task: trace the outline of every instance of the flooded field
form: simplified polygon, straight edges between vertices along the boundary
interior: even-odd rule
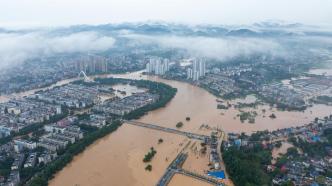
[[[132,94],[144,92],[147,90],[140,88],[138,88],[138,87],[127,84],[118,84],[111,87],[115,90],[114,93],[115,95],[121,98],[129,96],[133,95]]]
[[[282,144],[280,148],[274,148],[272,151],[272,156],[273,158],[272,163],[276,163],[277,158],[278,158],[282,155],[287,153],[287,149],[291,147],[295,147],[290,143],[286,142],[282,142]]]

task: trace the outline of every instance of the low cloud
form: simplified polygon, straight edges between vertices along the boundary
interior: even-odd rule
[[[206,57],[221,60],[226,60],[240,55],[243,56],[247,56],[258,53],[274,55],[281,55],[285,53],[284,48],[277,42],[272,39],[245,38],[227,37],[221,38],[203,37],[199,37],[169,36],[152,36],[132,34],[123,36],[127,38],[132,39],[136,45],[141,44],[155,44],[160,47],[167,48],[175,48],[184,49],[188,51],[191,55],[199,57]]]
[[[113,37],[104,36],[99,34],[95,32],[80,32],[62,36],[51,36],[44,32],[32,32],[23,34],[19,33],[0,33],[0,68],[13,64],[17,64],[26,60],[40,56],[47,56],[55,54],[64,53],[84,52],[97,51],[104,51],[114,46],[115,40]]]

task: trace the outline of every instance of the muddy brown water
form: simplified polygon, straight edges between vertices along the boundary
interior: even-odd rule
[[[48,183],[52,186],[102,186],[106,185],[115,186],[147,186],[154,185],[163,174],[168,165],[182,148],[182,145],[188,140],[184,137],[129,125],[124,124],[116,131],[97,141],[91,145],[82,153],[76,156],[71,163],[67,165],[64,169],[57,173],[53,179]],[[239,111],[233,108],[226,110],[220,110],[216,109],[217,106],[216,97],[201,88],[182,82],[167,80],[156,77],[147,77],[137,72],[133,73],[120,75],[104,75],[99,77],[110,76],[135,79],[147,79],[168,84],[178,89],[176,96],[164,107],[150,112],[139,120],[143,122],[151,123],[174,128],[177,122],[182,121],[184,125],[181,130],[207,134],[211,131],[199,128],[202,124],[206,124],[212,128],[217,127],[228,132],[247,132],[249,133],[260,130],[273,130],[293,126],[298,126],[306,124],[311,121],[316,117],[322,117],[331,114],[332,107],[321,105],[316,105],[308,109],[304,112],[286,112],[278,111],[266,105],[262,105],[255,109],[258,115],[254,124],[241,123],[237,115]],[[158,152],[151,162],[152,168],[151,172],[143,170],[147,164],[143,163],[142,159],[148,151],[150,147],[154,147]],[[176,185],[181,186],[188,182],[192,185],[202,185],[200,181],[189,179],[184,176],[177,176],[171,181],[170,185],[174,186]],[[277,117],[275,120],[268,117],[273,112]],[[164,143],[158,144],[158,138],[163,138]],[[190,121],[184,120],[187,116],[191,117]],[[265,113],[261,112],[263,108],[267,111]],[[243,109],[248,111],[254,109]]]

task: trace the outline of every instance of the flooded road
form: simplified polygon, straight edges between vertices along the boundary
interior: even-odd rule
[[[182,148],[184,143],[188,142],[188,138],[171,134],[124,124],[115,132],[97,141],[88,147],[84,152],[79,155],[49,182],[50,186],[74,186],[78,185],[83,186],[149,186],[154,185],[164,173],[166,168]],[[181,121],[185,124],[180,130],[204,134],[208,134],[212,131],[208,128],[220,128],[228,132],[246,132],[250,133],[259,130],[273,130],[286,127],[304,125],[311,121],[316,117],[322,117],[331,114],[332,107],[321,105],[316,105],[308,109],[304,112],[285,112],[279,111],[266,105],[261,105],[254,109],[248,108],[242,110],[253,110],[257,112],[257,116],[254,124],[242,123],[237,116],[240,112],[236,109],[232,107],[227,110],[221,110],[217,109],[216,97],[201,88],[182,82],[167,80],[156,77],[147,77],[137,72],[133,73],[120,75],[103,75],[98,77],[107,77],[111,76],[124,78],[139,79],[146,79],[166,83],[178,89],[176,96],[164,107],[150,112],[139,120],[143,122],[157,124],[163,126],[174,128],[177,122]],[[185,183],[190,183],[190,185],[205,185],[200,181],[191,179],[178,175],[173,179],[169,185],[176,186],[181,186]],[[154,147],[157,153],[151,162],[152,168],[151,172],[145,170],[146,164],[142,162],[144,155],[148,152],[150,147]],[[188,159],[193,163],[198,162],[194,165],[184,164],[188,169],[192,167],[201,171],[207,167],[208,162],[196,161]],[[274,120],[268,117],[272,112],[277,116]],[[161,137],[164,142],[158,145],[158,141]],[[210,126],[201,130],[202,124]],[[185,120],[186,117],[190,117],[190,121]]]

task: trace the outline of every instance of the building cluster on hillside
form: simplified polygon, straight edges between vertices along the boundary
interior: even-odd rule
[[[120,72],[124,73],[127,72],[131,72],[141,70],[145,68],[145,62],[146,56],[144,55],[126,55],[119,53],[121,54],[112,54],[107,56],[108,68],[110,72]]]
[[[303,140],[304,141],[309,143],[322,142],[327,140],[326,138],[322,137],[324,130],[332,128],[332,115],[328,116],[330,117],[325,117],[324,119],[320,120],[322,122],[316,121],[318,122],[312,122],[306,125],[301,126],[278,129],[270,132],[266,131],[261,132],[259,136],[259,141],[251,141],[249,136],[241,136],[240,134],[234,133],[228,133],[228,140],[224,145],[225,147],[235,145],[239,147],[242,146],[247,146],[251,144],[255,144],[258,142],[269,141],[273,142],[281,140],[282,141],[286,139],[291,136],[295,136]]]
[[[128,96],[124,98],[119,98],[107,101],[102,104],[94,106],[93,110],[100,112],[108,113],[109,114],[118,115],[122,116],[142,107],[143,107],[154,102],[158,100],[159,96],[160,95],[150,93],[148,92],[143,92],[141,93],[137,93],[130,96]]]
[[[294,108],[301,108],[305,106],[306,104],[304,100],[302,95],[294,90],[289,88],[289,87],[281,83],[273,83],[266,85],[262,86],[262,87],[260,91],[260,95],[264,97],[266,100],[270,100],[283,105]]]
[[[18,65],[14,68],[10,68],[5,70],[0,71],[0,94],[9,94],[15,92],[24,91],[44,87],[61,80],[69,78],[76,77],[78,73],[72,68],[72,64],[65,59],[61,57],[57,57],[57,59],[50,57],[48,58],[42,58],[38,59],[30,60],[22,64]]]
[[[99,100],[99,91],[95,87],[91,87],[77,84],[69,84],[67,85],[53,88],[53,89],[38,93],[31,96],[29,97],[33,98],[50,103],[62,105],[66,106],[70,108],[84,108],[88,106],[90,106],[98,102]]]
[[[221,96],[227,94],[231,93],[240,89],[236,86],[235,80],[232,79],[228,77],[218,74],[211,74],[213,73],[206,75],[204,79],[200,80],[200,85],[204,87],[207,87],[212,91]]]
[[[281,170],[284,174],[276,176],[273,180],[273,184],[280,184],[284,183],[290,179],[296,185],[304,185],[317,184],[317,182],[324,182],[319,184],[332,185],[332,179],[326,176],[327,172],[332,171],[332,148],[329,144],[327,139],[324,134],[325,129],[332,129],[332,117],[324,119],[323,123],[312,123],[308,125],[301,127],[296,127],[291,130],[287,131],[298,140],[302,140],[313,145],[319,142],[323,144],[326,144],[322,152],[318,152],[316,153],[326,154],[321,157],[317,156],[311,156],[305,151],[300,154],[300,158],[295,158],[289,157],[287,162],[281,166]],[[272,171],[276,166],[271,165]]]
[[[170,64],[169,59],[163,59],[156,57],[151,57],[147,63],[146,66],[146,72],[150,74],[160,75],[164,75],[167,71],[169,71]]]
[[[315,96],[324,95],[328,95],[328,96],[332,95],[332,76],[321,76],[319,77],[307,77],[307,78],[291,80],[290,83],[293,89],[304,97],[304,98],[309,99]]]
[[[17,100],[11,100],[7,102],[0,104],[0,136],[8,136],[13,132],[17,132],[26,127],[32,124],[39,123],[49,120],[53,116],[58,115],[62,113],[61,107],[57,105],[48,104],[28,99],[19,99]]]
[[[250,73],[252,71],[253,65],[249,64],[241,64],[237,66],[218,67],[214,67],[209,70],[209,73],[204,76],[204,78],[200,78],[198,82],[200,86],[205,88],[212,92],[216,95],[222,96],[242,91],[239,87],[239,81],[244,81],[244,83],[256,84],[252,82],[247,78],[242,78],[242,75],[246,73]]]
[[[61,80],[77,77],[80,72],[83,71],[88,75],[93,74],[102,74],[112,72],[130,72],[144,69],[146,56],[142,55],[134,55],[123,53],[116,54],[108,55],[86,54],[68,55],[64,54],[48,57],[42,57],[29,60],[15,67],[0,71],[0,95],[7,94],[34,89],[48,86]]]
[[[238,66],[229,66],[222,68],[218,68],[216,67],[211,70],[212,72],[213,73],[228,77],[235,76],[235,75],[239,76],[244,72],[248,72],[252,71],[252,68],[250,64],[241,64]]]
[[[325,152],[318,152],[324,154],[322,158],[317,155],[312,156],[303,149],[299,154],[300,158],[295,158],[291,155],[287,156],[287,160],[282,165],[278,165],[281,173],[274,176],[272,181],[274,185],[281,185],[291,180],[296,185],[306,185],[317,184],[318,180],[326,185],[332,185],[332,179],[326,176],[327,172],[332,171],[332,146],[328,143],[328,139],[324,136],[324,131],[328,129],[332,130],[332,115],[329,116],[325,118],[303,126],[275,130],[270,132],[266,131],[260,133],[258,140],[253,141],[250,136],[247,136],[234,133],[228,133],[228,140],[223,143],[223,148],[226,149],[232,146],[235,146],[239,148],[251,148],[258,144],[262,145],[262,147],[272,150],[274,148],[281,148],[276,146],[277,143],[292,138],[296,140],[301,140],[305,143],[315,145],[316,143],[325,144],[323,148]],[[267,173],[272,172],[278,167],[272,161],[270,165],[265,165]],[[296,146],[296,148],[302,148]]]
[[[297,160],[293,160],[289,161],[282,166],[281,171],[286,175],[282,176],[276,176],[272,181],[274,185],[281,185],[286,182],[290,180],[296,185],[319,185],[318,182],[323,182],[324,185],[332,185],[332,179],[328,177],[323,176],[326,172],[327,170],[331,170],[332,158],[330,157],[324,157],[326,158],[320,160],[318,159],[307,158],[307,159],[301,161]],[[271,170],[274,170],[275,167],[271,166],[270,167]],[[319,181],[319,179],[320,178],[323,180]]]
[[[305,106],[309,104],[309,100],[317,96],[325,95],[330,97],[332,94],[332,77],[324,76],[319,77],[309,77],[291,80],[289,84],[279,83],[273,83],[262,86],[260,90],[260,94],[267,99],[273,100],[278,103],[291,107],[296,108],[300,108]]]
[[[189,79],[193,81],[198,81],[200,78],[205,76],[206,74],[206,64],[205,60],[200,58],[198,59],[194,58],[192,61],[192,63],[191,67],[187,68],[187,79]]]

